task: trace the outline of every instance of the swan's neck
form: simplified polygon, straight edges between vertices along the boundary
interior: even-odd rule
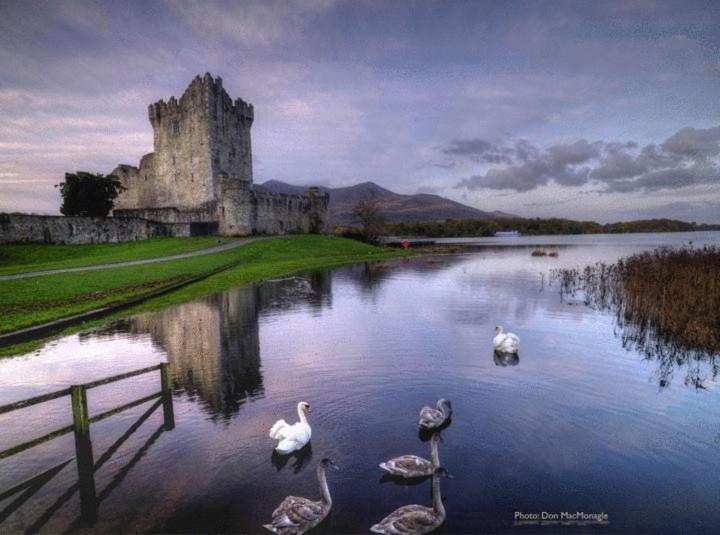
[[[317,472],[320,491],[322,501],[329,506],[331,506],[332,502],[327,482],[325,468],[321,466],[318,466]]]
[[[433,468],[436,468],[440,466],[438,446],[439,439],[433,437],[431,444],[431,463]]]
[[[297,409],[298,414],[300,422],[306,424],[308,423],[307,418],[303,409],[301,405],[299,405]]]
[[[446,514],[442,499],[440,487],[440,475],[434,472],[432,480],[433,509],[438,516],[444,519]]]

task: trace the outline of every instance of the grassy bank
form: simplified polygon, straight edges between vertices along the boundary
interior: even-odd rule
[[[400,256],[401,252],[384,250],[351,240],[318,236],[293,236],[254,242],[230,251],[190,258],[153,264],[79,273],[69,273],[3,282],[0,286],[0,332],[8,332],[116,303],[149,293],[183,279],[193,277],[227,265],[238,265],[214,276],[138,306],[129,311],[123,311],[122,315],[166,306],[224,290],[234,286],[288,274],[302,270]]]
[[[115,244],[59,245],[42,245],[38,244],[18,245],[3,245],[0,249],[0,275],[6,275],[26,272],[89,266],[110,263],[114,263],[154,258],[190,252],[212,247],[230,241],[230,238],[205,237],[189,237],[187,238],[160,238]]]

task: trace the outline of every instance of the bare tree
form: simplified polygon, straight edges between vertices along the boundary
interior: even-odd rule
[[[377,198],[374,194],[370,194],[365,199],[358,202],[353,208],[353,212],[356,222],[360,223],[362,227],[362,233],[366,242],[371,243],[377,243],[384,232],[385,220]]]

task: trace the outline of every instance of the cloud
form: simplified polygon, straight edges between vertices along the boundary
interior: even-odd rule
[[[442,148],[441,152],[448,155],[453,155],[466,157],[474,161],[481,161],[491,163],[510,163],[511,159],[510,154],[512,150],[503,148],[483,139],[476,138],[474,139],[458,139],[452,140],[448,146]]]
[[[720,126],[706,129],[687,128],[683,128],[666,140],[660,147],[668,154],[695,159],[703,159],[720,154]]]
[[[647,171],[648,166],[629,154],[623,151],[616,151],[608,154],[598,166],[592,170],[590,177],[601,181],[610,181],[635,176]]]
[[[482,175],[475,175],[465,179],[455,186],[459,188],[480,189],[485,188],[503,190],[511,189],[520,192],[528,191],[553,181],[565,186],[577,186],[586,183],[591,169],[584,164],[600,156],[600,146],[584,140],[579,140],[571,144],[555,144],[543,152],[526,142],[517,143],[514,148],[505,148],[506,153],[513,160],[521,163],[503,168],[492,168]]]
[[[503,190],[526,192],[553,182],[565,186],[582,186],[588,184],[600,186],[600,192],[647,192],[685,188],[696,185],[720,183],[720,163],[717,158],[720,153],[720,126],[704,129],[682,128],[659,145],[649,144],[641,148],[634,142],[623,143],[604,141],[589,142],[583,138],[573,143],[555,144],[542,151],[527,142],[517,143],[513,148],[492,146],[488,149],[507,155],[512,165],[490,168],[482,174],[473,175],[458,182],[455,188]],[[479,150],[484,147],[473,140],[453,140],[448,147],[453,148],[474,147]],[[446,154],[466,154],[461,151],[449,152],[447,148],[441,151]]]
[[[193,0],[172,4],[186,23],[200,34],[211,35],[220,35],[235,43],[245,46],[257,46],[268,47],[292,38],[299,38],[317,16],[333,8],[336,3],[334,0],[307,0],[295,3],[273,0],[258,0],[223,3]]]
[[[689,167],[678,167],[649,171],[631,179],[612,182],[607,185],[606,192],[628,192],[641,191],[648,192],[683,188],[694,185],[716,182],[720,183],[720,170],[717,165],[711,166],[694,165]]]

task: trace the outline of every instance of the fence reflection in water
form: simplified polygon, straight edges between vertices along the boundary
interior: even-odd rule
[[[69,488],[26,531],[31,533],[39,530],[63,504],[64,504],[79,490],[81,509],[79,519],[72,526],[83,522],[91,524],[97,519],[98,506],[121,482],[127,474],[164,431],[172,430],[175,426],[172,391],[173,385],[172,371],[168,362],[157,365],[75,386],[59,391],[0,406],[0,415],[66,396],[71,398],[73,425],[55,430],[37,438],[0,451],[0,460],[10,457],[73,431],[75,442],[75,455],[78,477],[78,481]],[[89,389],[152,372],[160,370],[160,391],[91,417],[88,410],[87,393]],[[111,480],[105,489],[98,494],[95,483],[95,474],[112,456],[120,447],[161,405],[163,409],[163,422],[128,463]],[[91,425],[107,418],[156,399],[155,403],[114,443],[95,462],[91,436]],[[0,502],[17,495],[0,513],[0,524],[19,508],[74,459],[71,458],[0,493]]]

